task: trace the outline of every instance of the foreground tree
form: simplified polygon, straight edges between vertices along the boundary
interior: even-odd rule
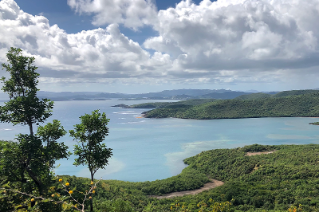
[[[8,93],[10,100],[0,107],[0,122],[5,122],[15,124],[29,125],[29,134],[19,134],[17,138],[17,143],[8,142],[7,144],[1,146],[0,164],[2,185],[8,185],[17,182],[20,190],[33,193],[35,187],[40,196],[46,195],[48,188],[52,182],[52,169],[56,160],[68,157],[70,153],[67,151],[68,147],[62,143],[56,141],[67,133],[56,119],[52,122],[43,127],[39,127],[37,135],[34,132],[34,124],[38,125],[46,120],[51,114],[53,106],[53,102],[47,99],[40,100],[37,96],[37,88],[39,73],[36,72],[37,67],[33,65],[34,61],[33,57],[22,56],[22,49],[11,48],[7,54],[8,64],[2,64],[2,66],[9,74],[9,80],[2,76],[1,80],[4,84],[2,88],[4,92]]]
[[[95,174],[98,170],[106,167],[109,159],[112,155],[112,149],[106,147],[106,145],[102,143],[108,134],[108,130],[107,125],[109,121],[106,117],[105,113],[100,114],[99,110],[95,110],[90,114],[86,114],[80,117],[81,123],[74,126],[76,130],[70,130],[69,132],[72,137],[79,143],[79,145],[75,145],[74,154],[78,156],[75,160],[74,165],[78,166],[81,165],[87,165],[89,169],[91,176],[91,183],[93,183]],[[92,197],[90,197],[91,201],[90,202],[91,211],[93,211],[93,206]]]

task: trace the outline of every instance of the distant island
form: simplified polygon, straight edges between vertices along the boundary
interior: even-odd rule
[[[126,108],[151,108],[153,109],[143,113],[145,118],[170,118],[168,117],[187,119],[225,119],[248,118],[273,117],[319,117],[319,90],[294,90],[292,91],[285,91],[270,95],[272,94],[257,93],[239,96],[234,99],[219,100],[213,99],[193,99],[184,101],[174,102],[148,103],[133,105],[129,106],[125,105]]]
[[[174,90],[166,90],[158,92],[152,92],[136,94],[117,93],[99,92],[56,92],[38,91],[38,98],[47,98],[54,101],[61,101],[84,100],[107,100],[113,98],[124,100],[177,100],[200,99],[232,99],[245,94],[251,94],[254,92],[232,91],[233,90],[219,89],[212,90],[210,89],[178,89]],[[0,93],[0,100],[6,100],[7,96]],[[269,95],[274,94],[279,92],[265,92],[266,96],[268,93]]]

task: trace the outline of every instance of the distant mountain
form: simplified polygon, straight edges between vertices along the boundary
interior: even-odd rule
[[[270,97],[282,97],[292,95],[298,95],[317,92],[319,90],[298,90],[278,92],[270,92],[254,93],[221,89],[212,90],[210,89],[178,89],[174,90],[166,90],[159,92],[153,92],[138,94],[111,93],[101,92],[54,92],[38,91],[38,98],[47,98],[56,101],[81,100],[104,100],[114,98],[129,100],[134,99],[143,99],[156,100],[160,99],[167,100],[176,100],[199,99],[235,99],[233,98],[241,99],[256,99]],[[0,93],[0,100],[8,100],[8,96],[4,93]]]
[[[95,92],[45,92],[41,91],[38,93],[38,97],[43,98],[48,98],[54,101],[77,100],[87,100],[115,98],[119,98],[127,100],[134,99],[170,99],[175,100],[198,99],[231,99],[244,94],[248,94],[250,93],[220,89],[212,90],[210,89],[178,89],[174,90],[166,90],[159,92],[154,92],[138,94],[109,93]]]
[[[246,100],[260,99],[271,98],[276,98],[293,96],[309,94],[315,94],[319,93],[319,90],[293,90],[289,91],[276,92],[264,93],[255,93],[242,95],[235,98],[235,99]]]

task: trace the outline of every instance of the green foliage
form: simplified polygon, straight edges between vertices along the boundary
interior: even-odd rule
[[[56,160],[68,157],[70,153],[67,152],[68,147],[62,143],[58,143],[57,140],[66,133],[58,121],[54,120],[52,124],[50,123],[43,127],[39,127],[38,133],[34,136],[33,124],[39,124],[47,119],[51,115],[51,111],[53,107],[53,102],[47,99],[38,100],[37,95],[37,87],[39,74],[36,71],[37,67],[33,66],[34,58],[23,56],[21,49],[11,48],[7,55],[9,64],[2,64],[2,66],[10,75],[9,79],[2,77],[3,86],[2,90],[9,94],[10,99],[4,106],[0,106],[0,121],[15,124],[29,125],[30,134],[19,134],[15,142],[1,142],[0,149],[0,162],[1,172],[0,170],[1,187],[5,187],[11,191],[17,192],[14,194],[5,196],[0,200],[7,210],[22,208],[29,208],[28,204],[35,203],[30,201],[30,196],[41,196],[46,197],[48,194],[48,189],[52,183],[52,179],[54,176],[52,172],[53,165]],[[38,208],[46,208],[54,211],[55,206],[51,204],[51,206],[46,206],[48,203],[43,202],[38,204]]]
[[[116,200],[98,201],[95,204],[95,206],[96,210],[100,211],[117,212],[131,212],[135,211],[133,207],[131,202],[120,199],[114,199]]]
[[[261,93],[253,93],[251,94],[242,95],[240,96],[235,98],[235,99],[246,100],[261,99],[269,98],[273,96],[271,94]]]
[[[202,104],[214,101],[213,99],[192,99],[190,100],[174,102],[161,102],[147,103],[137,104],[129,106],[127,107],[132,108],[161,108],[165,107],[170,108],[175,108],[189,106],[193,106]]]
[[[66,134],[66,132],[63,127],[58,120],[53,120],[53,122],[48,124],[43,127],[44,126],[39,126],[37,130],[37,135],[40,139],[41,140],[47,144],[43,147],[44,158],[45,156],[45,161],[49,163],[49,168],[54,168],[53,166],[56,160],[64,158],[68,158],[68,156],[72,153],[68,152],[67,153],[68,147],[63,143],[65,142],[59,142],[61,143],[56,142],[58,139]]]
[[[191,167],[214,178],[221,180],[226,183],[222,186],[214,189],[205,194],[199,194],[200,197],[209,196],[218,201],[228,201],[234,198],[234,206],[240,210],[245,210],[257,208],[263,208],[269,210],[273,209],[280,210],[287,210],[292,205],[298,207],[301,203],[305,211],[317,211],[318,189],[318,184],[319,170],[318,165],[319,145],[305,145],[297,146],[291,145],[269,146],[252,145],[243,148],[229,149],[223,149],[206,151],[198,155],[185,160]],[[245,156],[245,152],[254,150],[278,150],[271,154],[251,156]]]
[[[275,98],[280,97],[285,97],[298,95],[313,94],[318,94],[319,91],[317,90],[293,90],[289,91],[283,91],[273,95],[271,96]]]
[[[319,211],[319,183],[318,179],[319,175],[318,161],[319,151],[319,145],[284,145],[274,146],[252,145],[241,148],[231,149],[219,149],[203,152],[184,161],[190,165],[178,176],[158,181],[134,183],[128,182],[103,180],[97,190],[97,196],[95,204],[100,205],[106,204],[105,208],[110,206],[115,200],[120,199],[132,207],[134,211],[227,211],[284,211],[295,208],[300,212],[301,206],[303,211]],[[224,185],[195,195],[189,195],[172,199],[162,199],[148,198],[144,192],[146,188],[154,187],[153,191],[157,191],[173,180],[177,180],[180,178],[192,178],[185,175],[188,171],[193,172],[194,179],[198,174],[208,175],[213,178],[221,180],[226,183]],[[269,151],[276,150],[274,153],[270,154],[251,156],[245,156],[246,152],[263,151]],[[74,177],[75,181],[79,179]]]
[[[129,106],[129,108],[157,108],[169,105],[170,104],[172,103],[170,102],[156,102],[152,103],[147,103],[137,104]]]
[[[78,156],[75,160],[74,165],[87,165],[91,174],[91,181],[95,180],[94,179],[94,175],[98,169],[105,168],[108,163],[109,158],[112,156],[112,149],[107,147],[103,142],[105,138],[108,134],[108,130],[107,125],[109,121],[106,117],[106,113],[99,113],[99,110],[94,110],[90,116],[90,114],[86,114],[80,117],[81,120],[81,124],[75,124],[75,130],[70,130],[69,133],[80,145],[75,145],[74,154]],[[93,203],[91,198],[91,211],[93,211]]]
[[[33,134],[32,128],[32,124],[42,122],[46,119],[51,115],[51,110],[53,107],[53,102],[47,99],[39,100],[36,95],[38,90],[37,87],[39,74],[36,71],[37,67],[33,65],[34,61],[34,57],[26,57],[22,55],[22,50],[20,49],[11,48],[7,55],[8,60],[9,64],[2,64],[2,67],[10,74],[10,78],[7,81],[5,77],[0,78],[4,85],[2,88],[3,91],[9,94],[10,101],[6,102],[5,105],[0,107],[0,122],[6,122],[16,124],[20,124],[29,125],[31,134]]]
[[[108,159],[112,156],[112,148],[106,148],[106,145],[102,143],[108,134],[107,124],[110,120],[106,118],[106,113],[99,113],[99,110],[94,110],[90,116],[90,114],[86,114],[80,117],[81,121],[81,124],[75,124],[75,130],[70,130],[70,135],[81,145],[75,145],[75,149],[74,154],[78,156],[75,160],[74,165],[87,165],[93,177],[97,170],[101,168],[105,168],[108,163]]]
[[[187,168],[183,170],[181,174],[166,179],[153,181],[151,182],[147,182],[137,183],[137,186],[141,189],[143,193],[150,195],[160,195],[169,193],[174,192],[196,189],[202,187],[205,183],[210,182],[208,178],[205,174],[201,173],[194,169],[188,168]]]
[[[145,117],[150,118],[164,118],[171,117],[189,119],[219,119],[242,118],[274,117],[294,117],[298,116],[307,117],[314,117],[319,116],[319,92],[307,94],[276,98],[271,98],[248,100],[241,100],[237,99],[227,100],[218,100],[211,102],[192,106],[184,103],[179,102],[174,108],[167,106],[155,109],[145,112]]]
[[[319,145],[291,145],[265,146],[256,144],[241,148],[231,149],[217,149],[204,152],[184,160],[189,166],[179,175],[167,179],[148,182],[126,182],[114,180],[101,180],[96,189],[93,202],[95,211],[164,211],[254,211],[295,211],[319,211],[319,179],[318,157],[319,153]],[[199,187],[206,182],[207,176],[224,181],[225,185],[194,195],[189,195],[172,199],[159,199],[151,198],[147,195],[158,193],[160,190],[162,193],[193,189]],[[71,176],[62,176],[64,182],[70,182],[69,190],[74,190],[73,197],[82,202],[83,196],[90,184],[90,179]],[[20,197],[12,193],[8,193],[4,199],[0,191],[0,211],[4,211],[6,201],[11,202],[18,201]],[[273,154],[246,156],[246,152],[266,151],[276,150]],[[62,197],[67,195],[56,182],[52,185],[56,188],[51,193],[60,193]],[[202,178],[202,182],[196,185],[197,178]],[[0,145],[9,145],[4,142]],[[69,206],[67,211],[72,211]],[[86,207],[90,204],[86,202]]]
[[[255,93],[242,95],[235,98],[235,99],[248,100],[271,98],[289,97],[298,95],[313,94],[318,94],[319,92],[318,90],[292,90],[290,91],[284,91],[271,95],[272,94],[262,93]]]
[[[261,152],[270,151],[280,148],[277,146],[273,146],[275,145],[271,146],[267,145],[254,144],[252,145],[246,146],[240,149],[245,152]]]

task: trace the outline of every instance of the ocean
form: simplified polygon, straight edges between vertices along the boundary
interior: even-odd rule
[[[160,119],[154,119],[140,118],[141,113],[147,109],[123,109],[125,108],[110,107],[117,104],[135,104],[149,102],[159,102],[150,100],[124,100],[110,99],[112,100],[76,101],[56,101],[52,115],[48,120],[58,119],[67,131],[73,129],[73,125],[80,123],[79,117],[85,113],[89,114],[96,109],[106,113],[110,121],[108,125],[109,133],[105,140],[106,146],[113,149],[113,155],[106,169],[100,170],[95,174],[95,178],[111,179],[129,181],[151,181],[170,177],[179,174],[186,166],[182,161],[186,158],[195,155],[203,151],[220,148],[234,148],[257,143],[266,145],[319,143],[319,126],[309,125],[310,122],[318,122],[319,118],[303,118],[299,117],[279,118],[260,118],[238,119],[208,120],[190,120],[170,118]],[[73,175],[81,177],[90,177],[89,170],[85,166],[74,167],[74,155],[67,159],[57,161],[56,165],[61,165],[54,170],[57,175]],[[0,140],[13,140],[18,133],[28,133],[28,127],[20,125],[12,126],[12,124],[0,123]],[[69,146],[72,153],[73,147],[76,143],[68,134],[59,140]]]

